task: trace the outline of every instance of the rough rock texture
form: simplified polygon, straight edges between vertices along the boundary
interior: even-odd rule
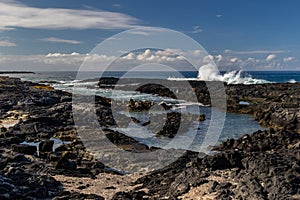
[[[199,158],[194,152],[189,152],[174,163],[166,167],[139,179],[135,184],[143,186],[138,186],[129,193],[117,193],[114,199],[193,199],[193,197],[189,198],[187,194],[192,195],[198,191],[198,195],[210,199],[300,199],[300,156],[300,136],[296,133],[300,133],[300,111],[299,107],[300,101],[300,83],[294,84],[283,83],[281,84],[247,85],[225,85],[227,97],[227,110],[230,112],[252,114],[259,123],[265,126],[272,128],[267,131],[258,131],[250,135],[246,135],[237,140],[231,139],[226,141],[222,144],[213,150],[220,151],[214,155],[206,156]],[[209,105],[210,103],[209,92],[204,82],[192,81],[190,83],[200,102]],[[168,91],[155,85],[147,85],[139,87],[139,91],[154,94],[165,96],[173,95]]]
[[[198,197],[218,199],[300,199],[300,149],[299,122],[300,84],[266,84],[264,85],[233,85],[225,86],[227,95],[228,111],[232,112],[252,114],[262,124],[272,128],[267,131],[258,131],[252,134],[246,135],[237,140],[231,139],[214,148],[216,155],[203,155],[193,152],[187,152],[172,164],[142,177],[132,184],[135,188],[130,191],[118,191],[112,199],[192,199]],[[51,198],[62,199],[103,199],[100,194],[90,194],[72,193],[65,191],[60,182],[53,179],[51,175],[62,175],[66,176],[95,178],[98,173],[110,173],[122,175],[122,173],[109,169],[86,150],[74,126],[72,111],[72,99],[69,93],[55,90],[49,86],[20,81],[20,79],[0,77],[0,86],[0,195],[0,199],[47,199]],[[95,97],[95,106],[99,124],[103,128],[106,138],[123,150],[137,152],[153,152],[156,148],[151,148],[138,142],[132,138],[109,128],[119,123],[113,115],[111,107],[111,100],[101,97]],[[167,123],[159,130],[157,136],[162,137],[174,137],[181,115],[175,112],[170,112],[166,119]],[[190,83],[199,101],[205,104],[210,105],[209,92],[204,82],[192,81]],[[138,87],[140,91],[174,98],[175,93],[158,85],[147,85],[143,87]],[[153,105],[148,102],[135,106],[135,101],[132,110],[137,111],[150,109]],[[100,86],[111,88],[117,80],[108,79],[100,81]],[[123,120],[124,124],[131,122],[147,125],[148,121],[144,122],[132,117],[127,121]],[[62,139],[63,144],[53,150],[54,145],[50,138]],[[82,110],[83,120],[92,120],[89,115],[90,109]],[[184,127],[189,127],[189,121],[193,121],[191,117],[186,124],[179,124]],[[165,110],[172,109],[165,104]],[[38,143],[36,146],[29,145],[33,142]],[[244,100],[249,104],[240,104]],[[27,141],[29,144],[19,144]]]
[[[228,110],[232,112],[246,113],[253,114],[256,120],[261,124],[266,126],[270,126],[276,129],[282,129],[282,128],[300,133],[300,112],[299,108],[300,102],[300,94],[299,96],[300,84],[298,83],[293,84],[287,83],[280,83],[276,84],[248,85],[233,85],[227,86],[227,93],[229,97],[229,103]],[[244,101],[249,102],[249,105],[240,105],[239,102]]]
[[[222,98],[227,98],[227,111],[237,113],[252,114],[257,121],[262,125],[279,129],[285,128],[286,130],[295,131],[300,133],[300,108],[299,110],[300,102],[300,83],[279,83],[275,84],[267,84],[245,85],[225,85],[225,91],[227,96]],[[191,87],[193,87],[196,95],[199,101],[200,102],[206,105],[210,105],[211,102],[209,90],[205,82],[197,81],[190,81]],[[153,93],[150,86],[144,86],[141,91],[148,93]],[[239,102],[246,102],[246,104],[242,104]],[[217,87],[214,92],[219,90]],[[168,96],[168,93],[163,95]],[[180,87],[178,84],[175,86]]]
[[[60,183],[51,177],[51,174],[63,174],[73,176],[93,177],[99,173],[104,171],[105,166],[88,153],[79,138],[75,129],[72,116],[71,95],[65,92],[55,90],[49,86],[19,81],[21,79],[0,77],[0,115],[1,125],[0,140],[1,150],[0,159],[0,199],[9,199],[52,198],[58,195],[63,189]],[[54,142],[48,139],[52,137],[60,138],[65,143],[53,151]],[[73,198],[85,198],[79,194]],[[35,142],[38,145],[33,146],[31,142]],[[24,142],[28,142],[28,144],[19,144]]]
[[[272,129],[268,131],[260,131],[256,132],[251,136],[247,135],[237,140],[228,140],[218,147],[215,148],[222,152],[215,155],[201,157],[196,153],[188,152],[172,164],[137,180],[135,184],[142,184],[129,193],[117,195],[135,199],[134,196],[141,195],[146,199],[177,199],[190,191],[203,185],[210,186],[201,194],[204,196],[213,195],[215,199],[295,199],[299,198],[300,192],[300,151],[299,147],[300,141],[300,136],[294,133],[282,131],[275,131]],[[220,181],[214,177],[224,177]],[[278,143],[274,144],[275,140]],[[223,175],[227,172],[226,176]]]

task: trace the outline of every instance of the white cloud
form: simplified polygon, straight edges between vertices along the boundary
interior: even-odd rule
[[[275,54],[286,53],[290,51],[280,50],[262,50],[246,51],[234,51],[227,49],[223,51],[225,52],[223,53],[232,54],[244,55],[253,54]]]
[[[216,15],[217,18],[220,18],[224,15],[221,14]]]
[[[236,57],[233,58],[232,59],[231,57],[230,62],[235,63],[238,61],[238,58]]]
[[[286,57],[282,60],[285,62],[289,62],[294,60],[294,57]]]
[[[182,52],[181,50],[177,49],[167,49],[165,50],[159,50],[155,52],[156,55],[163,56],[171,56],[175,54],[181,54]]]
[[[75,44],[81,44],[81,43],[80,41],[72,40],[68,40],[54,37],[51,37],[47,38],[43,38],[39,40],[46,42],[60,43]]]
[[[224,50],[224,53],[231,53],[233,51],[231,50],[228,49]]]
[[[81,55],[79,53],[75,52],[71,53],[72,56],[76,56]]]
[[[134,60],[136,56],[134,53],[130,52],[130,53],[123,57],[123,59],[128,60]]]
[[[257,60],[252,57],[250,57],[245,61],[250,62],[257,62]]]
[[[46,29],[76,29],[80,30],[85,29],[126,29],[138,27],[139,20],[131,16],[124,14],[116,12],[103,11],[83,9],[74,9],[52,8],[45,8],[31,7],[20,2],[12,0],[5,0],[0,2],[0,30],[10,30],[14,29],[18,27],[23,28]]]
[[[203,60],[204,63],[210,63],[214,60],[214,56],[212,55],[208,55],[204,57]]]
[[[88,63],[86,70],[100,70],[107,66],[113,61],[112,70],[126,70],[130,69],[134,66],[138,66],[142,64],[153,63],[159,63],[165,65],[174,67],[174,69],[183,70],[189,70],[193,69],[191,65],[186,62],[187,58],[199,67],[206,64],[210,64],[215,60],[220,70],[233,70],[237,67],[246,70],[280,69],[285,66],[291,69],[297,65],[293,66],[289,63],[289,67],[283,59],[272,60],[272,62],[267,61],[264,57],[259,56],[259,58],[255,57],[234,57],[231,55],[208,55],[196,50],[192,51],[184,52],[178,49],[154,50],[146,49],[142,51],[131,52],[120,58],[113,56],[104,55],[95,53],[91,54],[81,54],[77,52],[69,53],[54,52],[44,55],[1,55],[0,60],[0,70],[12,70],[16,69],[21,70],[32,70],[41,71],[62,70],[66,71],[77,70],[84,61]],[[294,58],[290,57],[286,57],[285,61],[297,60]]]
[[[187,59],[185,57],[180,55],[181,56],[178,56],[175,58],[182,61]]]
[[[76,52],[74,52],[69,54],[61,53],[50,53],[45,56],[39,55],[33,56],[31,57],[35,58],[35,62],[42,63],[42,64],[51,65],[55,67],[60,66],[61,66],[67,69],[68,68],[73,68],[77,66],[78,67],[84,62],[89,63],[84,67],[88,68],[85,70],[97,69],[105,67],[109,63],[117,59],[117,57],[104,55],[94,54],[80,54]]]
[[[80,56],[80,54],[76,52],[74,52],[70,54],[55,53],[50,53],[45,56],[45,57],[49,58],[54,57],[60,57],[75,56]]]
[[[196,57],[200,57],[198,58],[205,56],[207,53],[206,54],[205,50],[194,50],[190,51],[183,53],[186,54],[189,56]],[[183,52],[180,50],[171,50],[174,52],[178,54],[180,54]]]
[[[146,49],[148,50],[145,50],[145,52],[141,54],[140,53],[137,57],[136,56],[137,60],[141,61],[146,59],[147,58],[151,55],[151,53],[150,49]]]
[[[217,62],[221,62],[223,60],[223,56],[220,54],[214,57],[217,59]]]
[[[88,63],[85,70],[95,70],[99,69],[100,70],[104,68],[109,63],[117,59],[116,57],[104,55],[92,54],[81,54],[74,52],[69,54],[65,53],[50,53],[46,55],[2,55],[0,58],[0,70],[23,70],[44,71],[61,70],[65,71],[68,70],[72,71],[78,69],[84,61]]]
[[[54,52],[43,55],[4,55],[0,57],[0,70],[9,70],[13,69],[24,70],[48,71],[55,70],[77,70],[82,63],[87,63],[87,70],[100,70],[112,63],[112,70],[126,70],[139,65],[149,63],[157,63],[173,67],[179,70],[190,70],[194,69],[191,64],[186,61],[188,56],[190,62],[201,66],[204,64],[202,60],[205,54],[200,51],[195,50],[193,51],[183,52],[178,49],[154,50],[146,49],[143,51],[135,52],[131,52],[119,58],[111,56],[93,53],[94,54],[81,54],[77,52],[69,53]],[[211,55],[207,57],[212,59],[215,57]],[[210,64],[211,60],[208,61]]]
[[[137,30],[132,30],[126,33],[129,33],[127,34],[139,35],[144,36],[155,35],[160,34],[165,32],[166,34],[168,31],[168,30],[155,27],[151,27],[143,26],[144,27],[139,27],[139,29]]]
[[[200,26],[194,26],[193,29],[192,33],[196,34],[197,33],[203,32],[203,29],[200,28]]]
[[[0,47],[12,47],[16,46],[16,44],[7,40],[3,40],[1,41],[0,42]]]
[[[45,57],[49,58],[54,57],[61,57],[66,55],[67,54],[55,53],[50,53],[45,56]]]
[[[182,54],[182,52],[177,52],[180,50],[175,49],[173,50],[169,49],[163,50],[151,51],[150,49],[146,49],[145,51],[137,53],[130,52],[130,53],[122,57],[123,60],[130,60],[138,62],[155,62],[159,63],[164,62],[176,62],[176,61],[180,62],[186,59],[184,56],[178,54]]]
[[[150,32],[142,31],[132,31],[129,33],[135,35],[139,35],[148,36],[152,34]]]
[[[267,56],[266,61],[270,61],[275,59],[277,56],[275,54],[271,54]]]
[[[209,60],[213,58],[219,69],[220,70],[241,70],[239,69],[248,70],[272,70],[289,69],[294,70],[299,68],[299,61],[294,57],[283,57],[279,59],[275,59],[279,57],[279,56],[275,54],[264,55],[262,54],[248,56],[244,55],[235,55],[228,53],[223,53],[225,54],[210,55],[205,57],[204,62],[209,62]],[[226,50],[223,52],[230,52],[230,50]],[[268,55],[268,60],[267,58]]]

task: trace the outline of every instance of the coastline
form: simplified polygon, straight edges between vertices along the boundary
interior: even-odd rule
[[[220,152],[200,159],[195,152],[187,152],[175,162],[166,167],[147,174],[140,174],[126,182],[121,181],[123,185],[128,183],[128,190],[117,186],[103,189],[112,191],[104,197],[115,199],[119,198],[172,199],[180,198],[187,199],[201,195],[205,198],[223,199],[228,197],[247,199],[262,199],[299,198],[299,151],[300,143],[299,106],[300,84],[279,83],[281,84],[247,85],[232,85],[226,86],[227,100],[227,110],[231,112],[252,114],[259,123],[271,128],[265,131],[259,131],[244,136],[237,140],[229,139],[214,149]],[[2,186],[7,188],[1,197],[11,198],[30,197],[58,199],[68,197],[74,188],[67,186],[69,177],[94,179],[105,175],[108,180],[102,186],[108,184],[110,178],[115,179],[128,176],[115,171],[107,170],[104,165],[86,150],[75,129],[72,114],[72,97],[70,93],[60,91],[45,85],[41,85],[14,78],[0,77],[1,103],[1,118],[5,120],[11,118],[16,122],[12,128],[1,126],[1,149],[0,166]],[[112,142],[129,151],[136,151],[136,145],[142,151],[149,151],[149,147],[119,133],[109,131]],[[80,184],[81,181],[74,181],[78,184],[74,198],[79,197],[100,199],[104,192],[93,190],[92,194],[88,194],[92,184]],[[107,115],[103,123],[115,124],[109,110],[109,104],[105,98],[99,98],[97,104],[98,108]],[[196,90],[204,86],[197,82],[190,82],[197,92],[197,97],[204,103],[209,102],[209,98],[204,99],[210,91],[206,89]],[[52,151],[53,144],[48,140],[54,137],[70,143],[61,146]],[[37,149],[26,145],[19,145],[25,141],[39,141],[39,156],[36,156]],[[250,105],[240,105],[240,101],[246,101]],[[143,92],[147,92],[147,88],[143,88]]]
[[[0,74],[35,74],[35,72],[27,71],[0,71]]]

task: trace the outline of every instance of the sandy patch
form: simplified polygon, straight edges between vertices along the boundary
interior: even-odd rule
[[[73,191],[86,194],[96,194],[101,196],[107,199],[111,199],[116,192],[123,191],[128,192],[132,190],[136,186],[129,186],[135,181],[144,175],[140,174],[130,174],[122,176],[118,175],[114,175],[105,173],[100,173],[102,174],[97,175],[96,179],[86,178],[70,177],[62,175],[57,175],[53,176],[56,180],[61,182],[66,191]]]
[[[7,128],[12,127],[17,124],[18,124],[21,119],[24,121],[27,119],[28,115],[29,114],[21,113],[20,112],[13,110],[15,111],[10,111],[5,114],[9,115],[11,116],[4,119],[0,119],[0,128],[1,126]]]
[[[219,183],[223,183],[228,182],[232,184],[233,185],[237,185],[237,184],[234,179],[230,178],[233,172],[229,169],[230,170],[220,170],[214,171],[212,175],[211,175],[206,179],[210,182],[201,185],[197,187],[192,187],[189,191],[189,192],[179,197],[179,199],[186,200],[213,200],[217,198],[217,192],[209,193],[208,189],[212,187],[213,180]]]

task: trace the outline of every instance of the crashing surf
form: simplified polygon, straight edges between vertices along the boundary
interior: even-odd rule
[[[225,82],[228,84],[243,84],[247,85],[254,84],[263,84],[270,83],[272,82],[262,79],[256,79],[254,78],[250,75],[244,75],[242,74],[242,70],[237,71],[237,70],[227,72],[222,75],[219,72],[219,71],[209,65],[204,65],[199,69],[197,78],[179,78],[169,77],[168,80],[173,80],[177,81],[184,80],[192,80],[211,81],[220,81]]]

